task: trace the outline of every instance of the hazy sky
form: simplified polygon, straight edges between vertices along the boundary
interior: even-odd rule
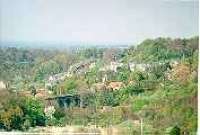
[[[0,41],[40,41],[47,42],[45,41],[62,42],[90,42],[94,43],[107,42],[120,42],[118,43],[136,42],[141,41],[146,38],[152,38],[161,36],[180,37],[188,37],[198,35],[198,0],[0,0]]]

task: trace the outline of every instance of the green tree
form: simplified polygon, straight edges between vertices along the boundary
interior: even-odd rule
[[[27,98],[29,99],[25,99],[24,103],[21,104],[23,111],[25,116],[30,120],[31,126],[44,126],[45,124],[44,106],[41,102],[35,99]]]

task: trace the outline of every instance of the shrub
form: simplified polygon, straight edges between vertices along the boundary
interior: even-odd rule
[[[45,124],[45,116],[43,110],[44,112],[44,107],[42,103],[39,101],[35,99],[29,99],[31,98],[27,99],[26,99],[24,104],[23,107],[24,114],[29,116],[31,124],[31,126],[44,126]]]
[[[10,109],[18,107],[18,111],[19,109],[21,113],[20,118],[21,122],[19,122],[19,118],[17,118],[17,122],[15,124],[16,127],[10,127],[13,129],[19,129],[21,130],[23,126],[23,129],[27,129],[29,126],[30,123],[30,126],[43,126],[45,125],[45,121],[44,110],[44,106],[40,101],[33,98],[28,98],[16,97],[12,97],[14,98],[10,98],[7,102],[7,104],[4,104],[4,110],[15,112],[16,111],[10,110]],[[15,114],[14,116],[16,116]],[[5,123],[4,121],[3,123]]]
[[[30,119],[25,119],[25,120],[22,127],[24,131],[25,130],[26,130],[30,129],[28,128],[32,126],[31,125]]]
[[[142,109],[143,107],[144,106],[150,103],[149,102],[149,101],[145,99],[138,99],[140,100],[135,100],[133,107],[133,111],[138,111]]]
[[[56,108],[56,109],[53,115],[56,119],[60,120],[61,118],[65,117],[65,110],[62,108]]]
[[[22,129],[23,119],[23,112],[19,106],[15,106],[17,107],[11,107],[6,110],[0,114],[0,122],[3,128],[7,130],[16,129]]]
[[[59,122],[55,117],[51,117],[53,118],[48,118],[46,122],[47,125],[50,126],[57,126]]]
[[[166,132],[170,135],[180,135],[181,133],[180,132],[180,128],[177,126],[173,126],[175,127],[170,127],[166,129]]]

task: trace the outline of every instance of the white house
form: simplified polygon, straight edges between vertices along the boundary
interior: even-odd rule
[[[100,71],[108,71],[108,70],[112,71],[117,72],[117,68],[124,66],[123,65],[123,63],[115,62],[111,61],[113,62],[110,62],[110,65],[105,66],[101,68],[100,67]]]
[[[108,65],[106,66],[105,66],[99,69],[99,71],[106,71],[110,70],[110,66]]]
[[[113,62],[111,62],[110,65],[110,69],[115,72],[117,72],[117,68],[119,67],[122,67],[123,65],[123,63]]]
[[[108,79],[107,75],[106,73],[102,79],[102,82],[105,83]]]
[[[142,63],[138,64],[139,63],[129,63],[128,65],[130,70],[133,72],[137,70],[142,71],[148,70],[146,69],[150,67],[150,64],[146,64]]]
[[[91,69],[95,67],[96,65],[96,63],[94,62],[89,65],[89,69]]]
[[[50,76],[48,80],[49,82],[53,82],[54,81],[54,77],[52,76]]]
[[[2,89],[6,89],[6,84],[2,81],[0,81],[0,91]]]

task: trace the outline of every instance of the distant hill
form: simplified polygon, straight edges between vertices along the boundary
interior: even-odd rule
[[[98,44],[100,43],[94,44],[96,43],[90,43],[74,42],[63,43],[61,42],[51,42],[53,43],[49,42],[0,42],[0,47],[9,47],[26,48],[38,48],[42,49],[40,48],[47,49],[70,49],[85,48],[95,47],[98,48],[118,48],[125,49],[129,47],[130,45],[131,44],[126,44],[112,43]]]

